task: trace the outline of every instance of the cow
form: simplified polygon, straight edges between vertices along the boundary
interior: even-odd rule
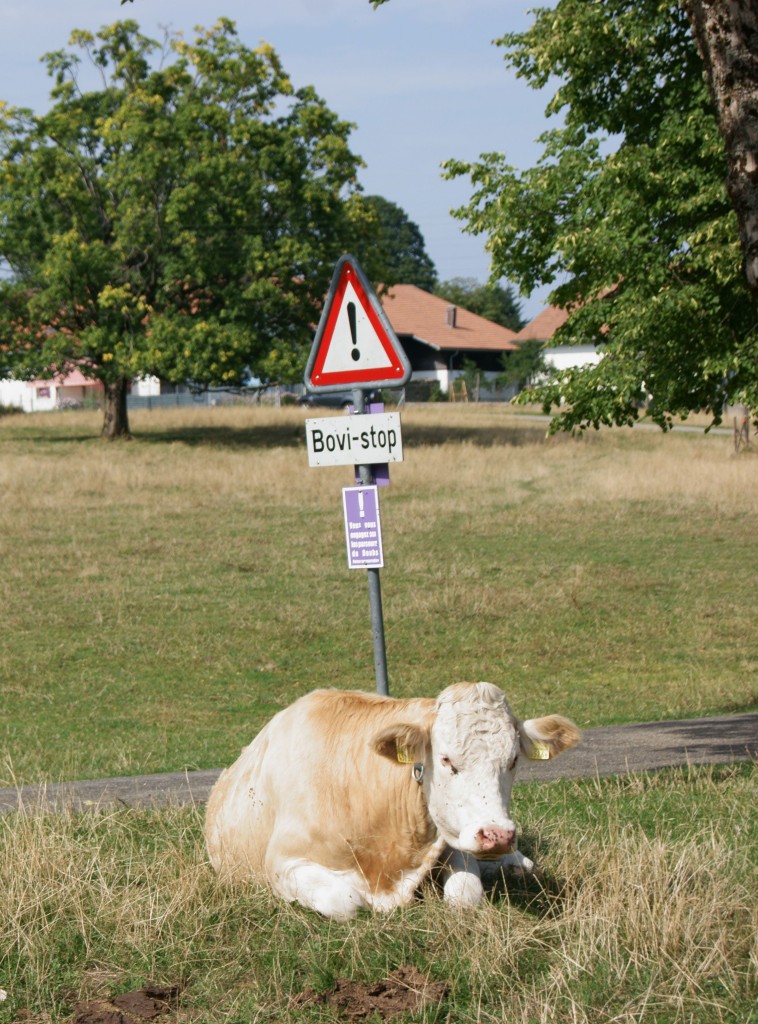
[[[434,698],[398,699],[355,691],[315,690],[276,714],[213,786],[206,811],[205,838],[211,865],[223,878],[259,880],[289,902],[297,902],[330,918],[350,919],[362,908],[386,911],[410,902],[423,879],[433,871],[440,870],[445,900],[458,907],[473,907],[482,900],[484,868],[530,873],[535,865],[517,850],[516,828],[510,816],[510,795],[519,756],[547,759],[577,744],[580,732],[570,720],[556,715],[521,721],[513,716],[503,692],[492,683],[455,683]]]

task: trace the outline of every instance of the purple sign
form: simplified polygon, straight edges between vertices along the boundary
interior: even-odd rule
[[[379,512],[378,491],[375,485],[360,486],[343,488],[343,505],[349,568],[383,568],[383,554]]]

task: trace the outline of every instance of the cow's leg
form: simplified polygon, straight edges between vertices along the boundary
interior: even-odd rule
[[[286,861],[268,870],[274,888],[283,898],[291,902],[296,902],[329,918],[346,920],[354,917],[359,910],[368,906],[358,887],[358,875],[351,871],[334,871],[314,862],[299,859]]]
[[[535,868],[534,862],[516,850],[496,860],[479,863],[483,886],[486,891],[492,890],[503,877],[516,877],[525,878],[534,874]]]
[[[481,901],[484,894],[479,865],[472,855],[448,847],[441,864],[441,875],[444,900],[454,906],[464,908],[477,906]]]
[[[514,875],[523,877],[533,875],[535,871],[535,863],[517,850],[502,857],[499,863],[499,869],[506,874]]]

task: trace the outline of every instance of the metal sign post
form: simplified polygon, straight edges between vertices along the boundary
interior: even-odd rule
[[[352,392],[355,417],[360,417],[361,425],[355,430],[336,421],[306,420],[306,435],[310,466],[354,464],[358,488],[343,488],[343,496],[349,568],[366,568],[367,574],[377,693],[389,695],[383,614],[379,571],[383,562],[377,493],[361,493],[360,488],[374,488],[375,480],[375,466],[403,459],[398,414],[385,414],[366,430],[366,391],[378,388],[403,386],[411,377],[411,366],[377,297],[356,260],[347,254],[338,260],[306,367],[304,383],[309,392],[339,391]],[[365,512],[364,502],[370,499],[374,514],[360,525]],[[353,505],[354,492],[348,496],[345,491],[357,492],[357,512]]]
[[[375,675],[377,694],[389,695],[385,640],[379,568],[367,568],[369,602],[373,643]],[[371,485],[375,482],[371,465],[357,465],[356,470],[360,485]],[[362,389],[357,388],[352,392],[356,413],[363,413],[365,409],[365,397]]]

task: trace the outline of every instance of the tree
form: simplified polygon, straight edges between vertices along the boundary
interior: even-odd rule
[[[534,87],[542,88],[553,75],[560,81],[547,113],[563,113],[563,124],[540,137],[545,150],[537,166],[520,174],[498,154],[486,154],[477,164],[449,163],[448,174],[470,174],[475,190],[472,202],[458,212],[471,232],[487,234],[494,275],[506,275],[528,293],[537,285],[559,282],[550,300],[571,312],[556,341],[602,344],[604,357],[597,366],[571,370],[537,391],[546,409],[559,408],[553,428],[632,422],[649,395],[651,417],[665,428],[673,415],[706,408],[717,419],[726,400],[758,404],[758,341],[755,308],[744,282],[735,216],[723,186],[726,169],[724,151],[685,12],[677,3],[660,0],[560,0],[555,9],[536,11],[532,28],[503,38],[507,62]]]
[[[498,284],[480,284],[477,280],[470,278],[454,278],[437,285],[434,290],[437,295],[478,315],[517,332],[524,326],[520,306],[511,287]]]
[[[432,290],[437,280],[436,267],[426,251],[424,238],[419,228],[398,205],[380,196],[367,196],[362,198],[362,203],[377,225],[379,238],[371,244],[381,251],[375,255],[385,261],[386,270],[381,279],[382,283],[388,285],[396,283],[411,284],[428,291]],[[361,262],[365,262],[366,252],[364,246],[362,251],[355,251]]]
[[[472,165],[450,162],[449,173],[470,173],[477,189],[474,202],[460,212],[471,230],[489,233],[494,277],[519,264],[509,275],[526,292],[563,274],[568,281],[550,299],[573,309],[558,341],[603,341],[605,354],[597,369],[571,373],[543,395],[546,410],[567,399],[573,405],[553,421],[553,427],[633,421],[649,386],[655,392],[651,414],[664,427],[671,413],[706,408],[718,419],[722,401],[742,401],[758,409],[758,346],[755,317],[758,273],[758,191],[754,185],[758,158],[758,11],[753,0],[690,0],[560,0],[555,9],[537,9],[532,30],[503,38],[509,64],[538,88],[555,75],[563,80],[547,111],[565,113],[566,128],[543,135],[545,154],[539,166],[521,178],[495,153]],[[616,181],[621,195],[612,221],[622,233],[606,254],[623,256],[616,280],[601,286],[590,239]],[[739,222],[743,263],[753,300],[749,307],[733,273],[742,261],[734,247]],[[704,102],[703,65],[726,151],[715,144],[713,105]],[[621,139],[620,153],[603,165],[601,139]],[[737,221],[724,210],[721,181],[728,171],[728,191]],[[639,244],[662,253],[670,245],[670,260],[647,259]],[[659,318],[665,325],[654,353],[649,332]],[[643,204],[634,217],[618,216],[625,201],[631,214],[635,203]],[[642,277],[649,266],[653,275],[646,287]],[[695,39],[703,61],[693,61]],[[532,203],[537,222],[527,224]],[[641,221],[649,203],[650,224]],[[641,314],[635,328],[634,303]],[[695,190],[688,205],[686,188]],[[375,8],[387,0],[370,0]]]
[[[287,379],[301,368],[336,259],[355,237],[371,236],[371,222],[358,203],[356,175],[360,160],[347,147],[351,125],[338,119],[310,87],[294,90],[273,49],[265,44],[251,51],[238,40],[233,23],[223,19],[189,43],[168,36],[162,46],[141,34],[135,21],[119,22],[94,35],[77,30],[70,39],[75,51],[48,54],[45,60],[54,83],[51,108],[42,116],[4,106],[0,112],[0,257],[13,272],[0,290],[0,337],[3,359],[20,376],[49,375],[73,366],[102,382],[105,392],[104,437],[128,436],[126,397],[129,380],[140,373],[205,385],[236,385],[248,370],[264,380]],[[102,78],[97,92],[81,88],[82,52]]]
[[[519,392],[535,384],[539,379],[547,374],[549,369],[545,359],[543,343],[537,340],[529,339],[520,343],[516,351],[505,353],[503,357],[503,370],[498,376],[497,381],[499,385],[505,388],[515,386]]]
[[[753,0],[734,0],[714,2],[707,0],[686,0],[685,7],[689,15],[693,35],[704,66],[707,85],[716,113],[727,156],[727,189],[738,219],[746,276],[754,301],[758,306],[758,188],[755,183],[758,173],[758,8]]]

